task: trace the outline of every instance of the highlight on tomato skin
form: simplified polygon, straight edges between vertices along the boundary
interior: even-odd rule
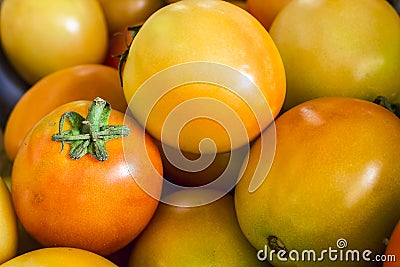
[[[31,129],[25,138],[14,160],[11,179],[12,197],[17,216],[28,233],[44,246],[69,246],[87,250],[106,256],[122,248],[136,238],[149,222],[157,207],[159,200],[153,197],[161,194],[162,182],[162,165],[159,152],[154,142],[133,119],[126,117],[124,113],[110,109],[108,102],[98,98],[94,101],[76,101],[67,103],[53,110]],[[152,196],[143,190],[137,181],[144,180],[151,181]],[[107,123],[97,121],[107,119]]]

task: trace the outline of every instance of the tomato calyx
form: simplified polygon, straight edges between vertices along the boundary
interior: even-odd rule
[[[130,47],[135,37],[139,31],[142,26],[143,25],[140,25],[136,26],[128,27],[127,30],[131,32],[132,39],[130,43],[128,44],[126,49],[123,53],[119,55],[115,55],[115,57],[120,58],[120,59],[118,66],[118,70],[120,79],[120,83],[122,87],[123,85],[122,73],[123,67],[127,59],[127,57],[129,53]]]
[[[108,154],[106,149],[105,142],[117,138],[130,135],[130,131],[129,127],[125,125],[108,125],[108,121],[111,111],[111,105],[106,101],[97,96],[89,107],[86,119],[76,112],[72,111],[66,112],[61,116],[59,123],[59,132],[51,136],[53,141],[61,142],[62,146],[60,153],[63,151],[65,142],[71,144],[69,155],[70,158],[75,159],[79,159],[88,153],[101,162],[108,159]],[[72,129],[66,131],[62,131],[66,118],[71,123]]]
[[[391,103],[386,97],[382,96],[379,96],[374,99],[373,103],[380,105],[387,109],[391,112],[395,114],[399,119],[400,117],[400,103]]]
[[[286,247],[282,241],[276,236],[272,235],[271,235],[267,237],[267,243],[269,248],[275,253],[279,253],[280,255],[285,257],[287,255],[288,251]],[[283,252],[283,253],[281,252],[282,250]]]

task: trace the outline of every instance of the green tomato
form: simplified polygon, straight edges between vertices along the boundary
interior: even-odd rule
[[[400,97],[400,81],[399,77],[400,63],[400,19],[394,8],[385,0],[360,0],[356,1],[342,0],[292,0],[275,19],[270,29],[271,36],[276,44],[284,62],[287,79],[287,93],[284,106],[285,110],[297,104],[317,97],[330,96],[345,96],[371,100],[380,95],[386,96],[390,101],[398,101]]]

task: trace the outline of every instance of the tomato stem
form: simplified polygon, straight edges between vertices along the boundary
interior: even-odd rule
[[[399,118],[400,118],[400,103],[391,103],[386,97],[382,96],[379,96],[375,98],[374,103],[382,106],[389,110],[389,111],[393,113]]]
[[[61,117],[59,123],[59,132],[51,137],[53,141],[61,142],[62,147],[60,153],[63,151],[65,142],[71,144],[69,155],[70,158],[75,159],[79,159],[83,156],[88,153],[100,161],[104,161],[108,159],[108,154],[106,149],[105,142],[109,140],[129,135],[130,131],[129,127],[124,125],[108,125],[108,121],[111,111],[111,105],[106,101],[98,97],[97,97],[88,108],[88,114],[86,118],[84,118],[78,113],[73,111],[65,112]],[[72,129],[63,132],[64,121],[68,119],[72,127]]]

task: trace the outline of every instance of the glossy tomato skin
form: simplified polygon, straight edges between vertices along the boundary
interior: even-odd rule
[[[146,80],[156,74],[173,66],[178,66],[184,63],[199,62],[214,63],[228,66],[242,73],[252,81],[257,87],[257,93],[247,88],[242,89],[250,95],[249,99],[260,104],[265,98],[274,117],[279,113],[285,96],[285,77],[284,68],[279,54],[267,31],[255,18],[241,8],[225,1],[204,0],[206,1],[180,1],[166,6],[157,11],[145,22],[132,43],[124,68],[123,76],[124,92],[128,103]],[[150,114],[143,114],[142,109],[131,107],[132,112],[142,124],[147,117],[146,129],[154,137],[160,141],[163,124],[171,111],[180,104],[195,99],[209,99],[227,106],[235,112],[245,128],[248,138],[232,145],[230,141],[230,135],[235,135],[234,131],[227,133],[225,129],[211,119],[205,118],[199,118],[186,124],[180,133],[179,148],[190,153],[199,153],[198,143],[207,138],[213,140],[218,152],[226,152],[246,144],[257,136],[262,128],[266,127],[270,123],[271,119],[261,125],[258,124],[254,115],[256,108],[231,91],[215,84],[199,83],[189,83],[177,87],[159,99]],[[172,146],[176,147],[171,140],[175,140],[175,136],[166,136],[166,140],[161,140]],[[177,74],[182,79],[190,80],[190,75]],[[268,108],[261,108],[263,114],[268,114]],[[260,97],[256,96],[258,92],[262,92]],[[207,106],[203,105],[205,111]]]
[[[140,188],[135,179],[145,179],[152,182],[153,196],[160,193],[162,169],[160,155],[154,143],[133,120],[128,118],[124,122],[124,114],[115,110],[111,111],[109,125],[124,124],[130,128],[130,136],[108,141],[106,146],[109,157],[106,161],[101,162],[88,154],[76,161],[68,157],[69,145],[60,153],[62,143],[51,141],[51,136],[58,132],[59,119],[63,113],[72,110],[86,117],[90,101],[79,101],[65,104],[50,113],[31,129],[18,152],[13,165],[11,182],[13,201],[17,215],[27,232],[45,246],[69,246],[85,249],[103,255],[108,255],[128,244],[144,229],[152,216],[158,204],[158,200],[150,196]]]
[[[18,101],[14,107],[9,117],[6,125],[4,135],[5,149],[9,159],[13,160],[25,136],[28,132],[40,119],[59,106],[72,101],[83,100],[91,100],[98,96],[108,100],[113,108],[125,113],[127,106],[120,83],[118,71],[113,68],[99,64],[85,64],[66,68],[50,74],[46,76],[29,88],[29,89]]]
[[[1,7],[1,42],[5,53],[12,65],[24,80],[31,84],[50,73],[63,68],[79,64],[96,63],[103,63],[107,48],[107,27],[103,12],[97,0],[78,1],[61,0],[57,1],[47,0],[3,0]]]
[[[398,76],[400,52],[400,18],[387,1],[377,0],[370,0],[354,1],[340,0],[304,1],[294,0],[287,4],[274,21],[270,29],[270,33],[280,52],[284,63],[287,77],[287,93],[284,106],[285,110],[309,99],[326,96],[343,96],[360,98],[372,101],[377,95],[383,95],[391,101],[396,102],[400,100],[400,80]]]
[[[243,231],[252,244],[259,249],[269,244],[267,238],[276,236],[287,249],[301,251],[314,249],[318,254],[324,249],[338,249],[337,241],[342,238],[347,241],[347,249],[357,249],[361,253],[367,249],[372,251],[371,258],[378,254],[383,254],[385,249],[384,240],[389,237],[400,216],[396,211],[400,203],[400,167],[397,161],[400,155],[400,120],[388,110],[370,102],[349,98],[330,97],[315,99],[301,104],[291,109],[279,117],[276,122],[276,131],[277,139],[275,157],[270,171],[261,185],[255,192],[249,193],[249,183],[257,163],[257,156],[261,148],[259,138],[252,146],[248,165],[242,178],[237,185],[235,193],[235,203],[239,222]],[[357,262],[335,262],[326,257],[324,262],[304,262],[300,263],[286,262],[292,266],[369,266],[374,263],[361,260]],[[272,262],[274,266],[288,266],[275,258]]]

